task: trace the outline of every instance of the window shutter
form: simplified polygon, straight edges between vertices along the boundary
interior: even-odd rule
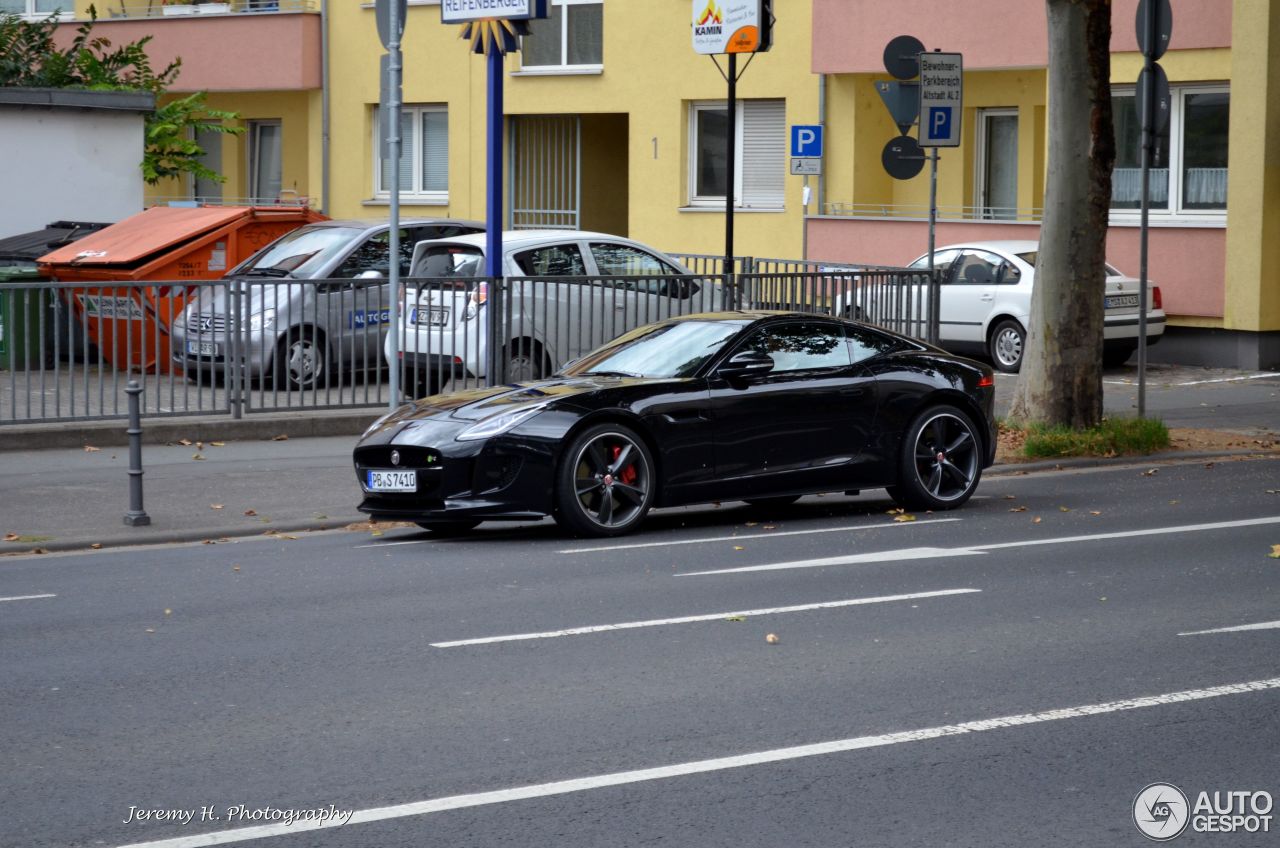
[[[448,115],[446,111],[428,110],[423,113],[423,162],[422,191],[427,192],[444,192],[448,190]]]
[[[750,100],[743,103],[743,116],[741,204],[744,208],[780,208],[784,206],[786,138],[785,100]]]
[[[411,194],[415,192],[414,177],[414,141],[416,133],[415,112],[404,111],[401,120],[401,155],[399,164],[400,194]],[[381,159],[380,176],[380,191],[390,192],[390,160],[388,156]]]

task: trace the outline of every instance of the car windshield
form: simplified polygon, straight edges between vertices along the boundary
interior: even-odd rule
[[[1018,258],[1034,268],[1038,258],[1038,251],[1030,251],[1017,254]],[[1116,268],[1108,263],[1104,263],[1107,276],[1124,276]]]
[[[642,327],[625,334],[607,345],[587,355],[564,370],[565,375],[603,374],[657,378],[679,378],[690,377],[746,325],[746,321],[707,321],[685,320]]]
[[[469,277],[478,276],[483,273],[483,254],[480,249],[472,246],[451,244],[443,244],[426,247],[412,271],[412,276],[432,278],[449,277]]]
[[[330,258],[342,252],[351,245],[366,231],[362,228],[333,226],[304,226],[282,237],[231,271],[227,276],[289,276],[304,278],[314,275]]]

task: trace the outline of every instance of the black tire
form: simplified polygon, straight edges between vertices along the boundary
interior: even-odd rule
[[[471,531],[482,522],[478,520],[451,520],[444,521],[414,522],[421,528],[436,536],[445,537],[461,535]]]
[[[1136,351],[1136,346],[1132,347],[1124,346],[1126,347],[1104,347],[1103,358],[1103,364],[1104,368],[1116,368],[1125,364]]]
[[[556,474],[555,498],[556,508],[555,519],[565,530],[578,535],[596,537],[618,536],[629,532],[641,523],[653,503],[658,481],[653,460],[642,439],[631,429],[623,425],[607,423],[585,429],[575,438],[564,454]]]
[[[999,370],[1005,373],[1017,373],[1020,368],[1025,348],[1026,332],[1020,323],[1013,319],[1006,318],[998,322],[991,331],[988,343],[988,351],[994,365]]]
[[[982,469],[983,447],[972,419],[963,410],[947,405],[936,405],[926,409],[916,416],[907,430],[901,449],[897,484],[888,488],[889,495],[903,507],[914,510],[945,510],[960,507],[971,497],[979,482]]]
[[[790,496],[785,496],[745,499],[745,503],[751,506],[761,508],[780,508],[792,505],[800,499],[800,495],[794,495]]]
[[[504,350],[504,376],[507,383],[523,382],[542,379],[551,370],[540,343],[535,340],[527,338],[521,338],[510,341]]]
[[[323,387],[330,377],[332,366],[323,334],[308,326],[288,328],[277,344],[273,362],[273,379],[277,387],[286,387],[293,392]]]

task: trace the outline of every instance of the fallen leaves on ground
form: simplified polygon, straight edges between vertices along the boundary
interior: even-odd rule
[[[185,446],[190,446],[194,443],[191,440],[185,438],[178,440],[178,444]]]
[[[905,514],[900,514],[893,517],[893,521],[898,522],[906,522],[915,521],[916,517],[913,515],[903,513]]]
[[[733,546],[733,550],[736,551],[741,551],[745,549],[743,546]]]
[[[1011,494],[1007,494],[1003,496],[1003,499],[1008,500],[1015,500],[1016,496]]]
[[[1102,514],[1101,511],[1097,510],[1091,510],[1090,509],[1089,514],[1094,516],[1098,516]]]
[[[192,454],[192,460],[201,461],[205,460],[205,457],[199,453]]]
[[[770,524],[765,524],[760,528],[767,531],[776,529],[776,525]]]
[[[98,550],[103,547],[101,543],[91,543],[90,546],[91,549]]]
[[[731,616],[727,616],[725,620],[729,622],[742,622],[746,621],[746,617],[739,615],[735,615]]]
[[[214,510],[222,510],[225,506],[222,504],[210,504],[210,508]]]
[[[757,526],[757,522],[753,521],[747,521],[749,522],[745,522],[744,526],[748,527],[752,527]]]
[[[101,450],[100,448],[89,445],[84,445],[84,452],[88,453],[95,452],[100,452]]]
[[[232,566],[233,573],[234,572],[239,572],[241,571],[241,567],[238,563]]]
[[[213,540],[209,539],[204,539],[200,544],[209,545],[213,545],[217,543]]]
[[[6,534],[3,541],[10,542],[16,542],[21,540],[19,534],[10,532]]]
[[[1059,510],[1064,513],[1072,511],[1071,508],[1065,507],[1066,506],[1061,506],[1060,505]]]
[[[1147,476],[1147,477],[1156,475],[1160,470],[1157,468],[1151,468],[1151,469],[1141,472],[1141,476]]]
[[[225,443],[220,441],[212,441],[208,444],[213,447],[221,447],[225,446]]]
[[[286,434],[278,434],[278,435],[271,437],[271,441],[284,441],[289,439],[289,436]]]
[[[1272,558],[1280,559],[1280,544],[1276,545],[1272,545],[1272,549],[1270,554],[1268,556]]]
[[[768,644],[778,644],[780,641],[779,637],[776,634],[770,633],[766,635],[765,639]]]
[[[1018,513],[1027,511],[1028,507],[1024,506],[1018,506],[1009,509],[1010,512],[1014,513]]]
[[[254,509],[248,509],[243,512],[244,516],[252,517],[258,515]]]
[[[890,515],[902,514],[905,513],[905,508],[897,507],[886,510],[885,514]]]
[[[1032,523],[1037,524],[1041,523],[1043,518],[1039,517],[1035,517],[1032,519]]]

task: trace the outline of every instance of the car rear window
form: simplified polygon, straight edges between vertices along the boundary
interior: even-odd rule
[[[1017,254],[1018,258],[1034,268],[1038,258],[1038,251],[1031,251]],[[1104,263],[1104,265],[1107,276],[1123,276],[1122,273],[1108,263]]]
[[[482,275],[483,253],[479,248],[466,245],[434,245],[425,249],[413,271],[413,276],[434,278],[447,277],[470,277]]]

